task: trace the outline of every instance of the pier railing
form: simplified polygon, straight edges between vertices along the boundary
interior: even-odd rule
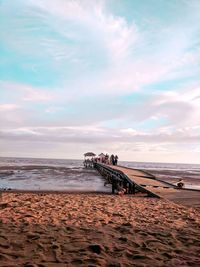
[[[108,165],[98,163],[94,163],[94,168],[98,170],[101,175],[106,179],[105,184],[107,184],[107,183],[112,185],[112,193],[114,193],[120,189],[118,188],[122,188],[125,189],[126,193],[129,194],[133,194],[137,192],[141,192],[146,194],[151,197],[160,197],[147,189],[136,183],[132,180],[125,174],[122,172],[118,170],[113,169],[113,168],[108,166]]]

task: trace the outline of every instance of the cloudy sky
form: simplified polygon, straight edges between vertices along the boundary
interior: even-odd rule
[[[81,158],[86,151],[118,153],[120,160],[166,162],[199,163],[200,155],[200,0],[194,0],[57,0],[0,0],[0,156],[40,157],[59,158]]]

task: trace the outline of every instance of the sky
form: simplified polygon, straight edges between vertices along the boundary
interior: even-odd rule
[[[200,155],[200,0],[53,0],[0,0],[0,156],[81,159],[85,152],[92,151],[98,154],[102,152],[118,154],[119,160],[176,163],[199,163]]]

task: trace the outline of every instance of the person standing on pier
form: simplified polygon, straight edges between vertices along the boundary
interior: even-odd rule
[[[118,161],[118,157],[119,156],[115,155],[114,160],[114,165],[117,165]]]
[[[113,154],[110,156],[110,161],[111,165],[115,165],[115,158]]]
[[[105,164],[109,164],[109,156],[106,152],[105,159]]]

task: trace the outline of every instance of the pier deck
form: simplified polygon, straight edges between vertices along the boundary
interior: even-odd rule
[[[177,203],[180,204],[192,206],[199,206],[200,208],[200,191],[196,190],[182,189],[177,189],[176,186],[171,185],[167,183],[156,180],[156,177],[139,170],[136,170],[129,168],[118,166],[112,166],[113,169],[118,170],[122,172],[128,176],[132,181],[145,187],[152,192],[162,198],[165,198]]]
[[[117,170],[123,173],[129,177],[133,182],[139,185],[146,187],[151,187],[151,190],[153,190],[156,192],[162,188],[163,190],[163,188],[168,190],[169,189],[174,189],[174,186],[172,185],[167,184],[158,180],[156,180],[156,177],[152,175],[142,171],[124,167],[118,166],[112,166],[111,168],[115,170]]]
[[[109,165],[109,168],[107,165],[101,164],[99,165],[104,168],[108,168],[114,172],[122,173],[120,174],[126,178],[133,184],[142,192],[146,192],[148,195],[156,197],[163,198],[170,200],[176,203],[185,205],[192,206],[200,207],[200,190],[178,189],[175,185],[161,181],[156,179],[156,177],[148,173],[148,172],[136,169],[133,169],[121,166],[113,166]]]

